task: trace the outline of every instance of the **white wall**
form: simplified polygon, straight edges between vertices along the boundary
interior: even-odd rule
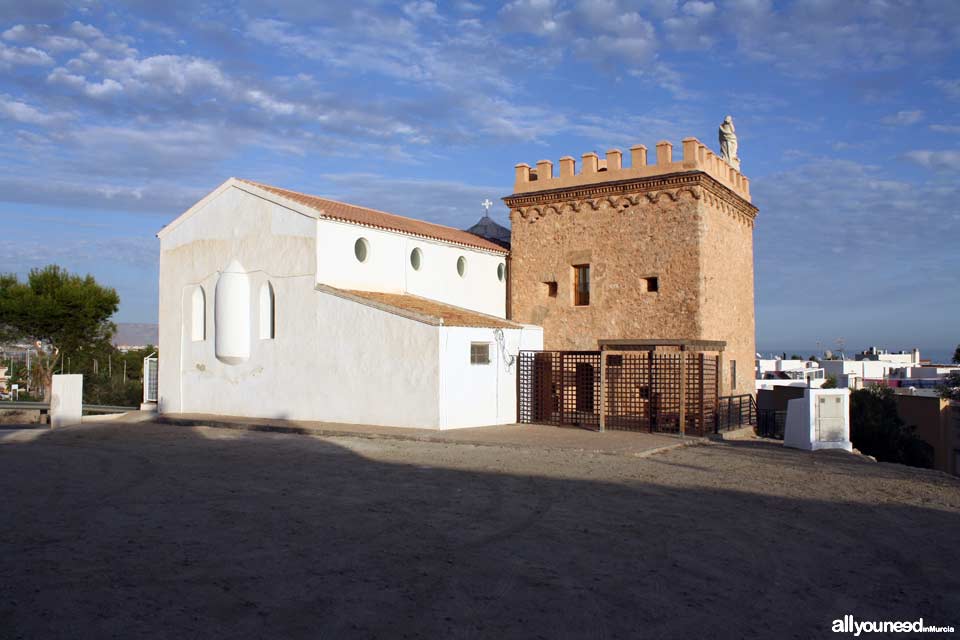
[[[402,290],[497,315],[504,315],[505,295],[495,269],[503,257],[470,251],[364,228],[370,247],[371,264],[358,264],[352,251],[357,227],[320,221],[237,188],[228,188],[204,203],[201,210],[161,233],[159,410],[163,413],[198,413],[431,428],[513,423],[516,415],[516,364],[509,371],[490,329],[439,327],[412,320],[314,289],[317,281],[344,288],[373,289],[367,266],[402,283]],[[249,355],[244,361],[224,362],[216,358],[215,291],[223,270],[235,259],[243,267],[249,286]],[[267,281],[273,286],[275,303],[275,338],[261,339],[260,289]],[[508,353],[543,347],[541,328],[504,331]],[[196,287],[203,287],[205,303],[204,339],[193,340],[192,302]],[[470,369],[470,341],[491,341],[492,365]],[[410,269],[409,250],[420,245],[423,255],[421,274]],[[468,255],[466,279],[456,275],[456,256]],[[429,268],[447,275],[430,280]],[[359,269],[335,269],[338,261]],[[334,225],[343,243],[332,242]],[[328,249],[317,250],[320,237]]]
[[[516,379],[518,368],[517,357],[520,350],[538,350],[543,348],[543,333],[541,328],[532,326],[521,329],[503,329],[503,349],[497,341],[494,328],[442,327],[440,334],[440,428],[471,427],[498,424],[510,424],[516,422],[517,414]],[[490,344],[490,364],[471,364],[470,351],[473,342]]]
[[[398,233],[329,220],[319,220],[317,224],[317,282],[338,288],[411,294],[505,318],[507,274],[502,281],[498,278],[497,267],[506,262],[505,256],[413,237]],[[367,240],[369,249],[366,260],[362,263],[357,260],[354,250],[356,240],[362,237]],[[419,272],[411,266],[410,255],[415,247],[423,252]],[[457,273],[457,259],[462,256],[466,258],[466,268],[463,278]]]

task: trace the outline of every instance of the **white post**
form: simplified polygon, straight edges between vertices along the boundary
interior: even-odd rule
[[[53,376],[50,410],[50,427],[55,428],[80,423],[82,416],[82,404],[83,376],[79,374],[58,374]]]

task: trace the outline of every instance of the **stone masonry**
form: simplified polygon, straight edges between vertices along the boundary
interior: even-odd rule
[[[721,395],[752,393],[755,345],[753,266],[753,226],[758,211],[751,203],[748,180],[693,137],[683,140],[683,160],[674,161],[670,142],[657,143],[656,163],[647,164],[645,146],[631,148],[632,166],[623,168],[621,151],[611,150],[603,161],[594,153],[584,154],[581,173],[577,173],[573,157],[561,158],[559,176],[554,176],[551,161],[539,161],[535,170],[524,163],[517,166],[514,193],[504,199],[511,211],[512,235],[509,312],[511,320],[543,326],[546,350],[596,350],[601,339],[717,340],[726,342],[721,368]],[[590,298],[588,306],[574,305],[574,265],[590,265]],[[736,366],[736,386],[730,369]]]

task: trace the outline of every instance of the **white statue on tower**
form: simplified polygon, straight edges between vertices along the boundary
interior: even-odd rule
[[[732,116],[728,115],[719,128],[719,142],[722,159],[739,171],[740,169],[740,160],[737,153],[738,143]]]

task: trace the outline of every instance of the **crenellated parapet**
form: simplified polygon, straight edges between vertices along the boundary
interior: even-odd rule
[[[616,149],[608,150],[603,160],[594,152],[583,153],[579,173],[574,158],[570,156],[560,158],[556,172],[552,160],[537,161],[535,168],[523,163],[516,165],[514,195],[539,191],[558,189],[695,171],[700,171],[710,176],[748,202],[751,200],[748,178],[695,138],[689,137],[682,140],[682,157],[675,160],[673,145],[667,141],[657,142],[652,159],[648,159],[648,148],[641,144],[630,148],[630,166],[624,166],[623,152]]]

